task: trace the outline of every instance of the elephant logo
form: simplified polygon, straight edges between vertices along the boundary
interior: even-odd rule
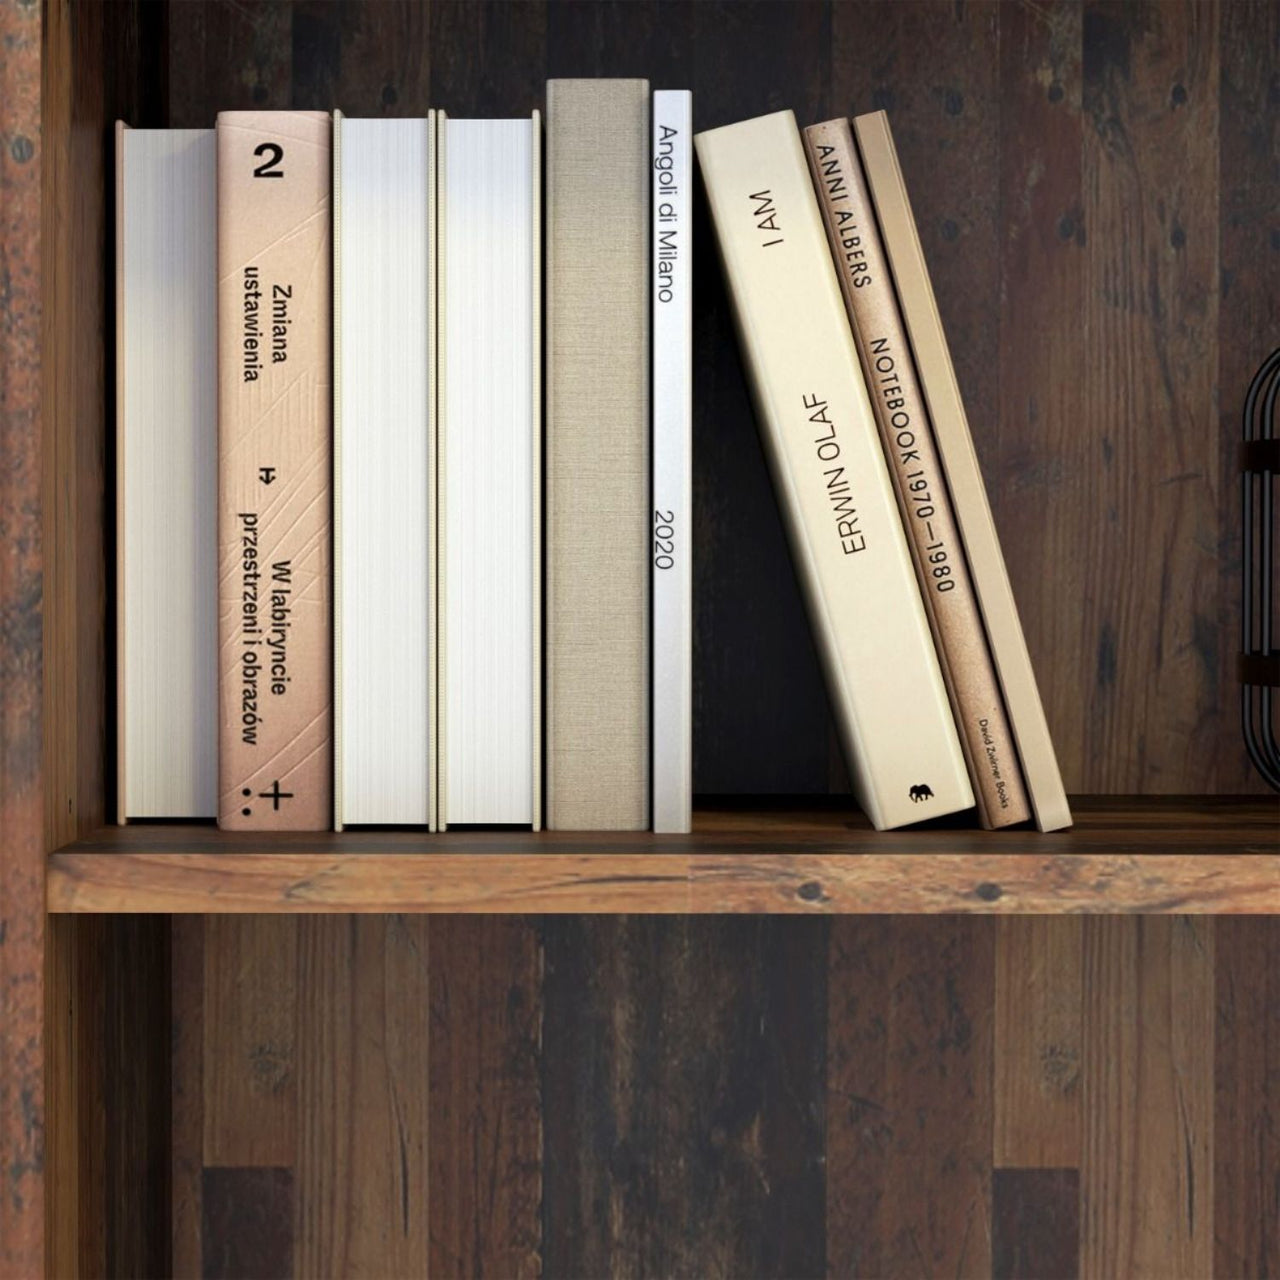
[[[931,789],[927,784],[917,784],[910,787],[909,796],[913,803],[918,803],[925,800],[932,799],[934,794]]]

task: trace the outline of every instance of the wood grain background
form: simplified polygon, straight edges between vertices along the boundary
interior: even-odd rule
[[[1257,788],[1241,745],[1233,664],[1238,645],[1238,487],[1233,459],[1242,396],[1251,372],[1280,341],[1280,242],[1275,4],[918,3],[913,0],[746,2],[397,0],[374,4],[270,0],[265,3],[177,3],[168,7],[169,124],[208,127],[219,107],[340,107],[350,115],[419,114],[431,104],[457,115],[519,115],[541,105],[547,76],[647,76],[653,85],[692,88],[697,129],[791,106],[801,123],[879,108],[888,109],[1069,792],[1228,793]],[[705,795],[845,789],[813,650],[744,387],[704,208],[698,201],[695,305],[695,790]]]
[[[1264,1276],[1280,1271],[1280,925],[1270,920],[266,917],[56,921],[49,964],[74,972],[72,1009],[50,1009],[58,1089],[50,1109],[51,1257],[85,1274],[176,1275],[803,1276]],[[106,75],[54,84],[51,173],[73,196],[58,204],[45,299],[60,298],[57,361],[46,360],[46,449],[68,449],[52,500],[72,512],[78,538],[47,567],[47,608],[71,641],[44,693],[59,766],[45,779],[49,829],[72,832],[101,813],[107,750],[104,512],[109,510],[102,336],[106,127],[118,109],[139,125],[209,125],[218,107],[334,107],[358,114],[518,114],[540,105],[547,75],[647,75],[656,87],[692,87],[699,128],[790,105],[802,122],[881,106],[889,109],[1067,784],[1075,792],[1235,792],[1252,789],[1236,725],[1236,485],[1232,468],[1239,401],[1249,374],[1280,337],[1280,10],[1275,3],[667,2],[244,0],[93,8],[48,0],[45,26]],[[749,410],[704,216],[696,272],[696,788],[705,793],[819,792],[844,787],[813,654]]]

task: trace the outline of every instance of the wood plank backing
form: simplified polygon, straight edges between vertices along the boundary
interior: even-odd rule
[[[1096,647],[1084,639],[1079,609],[1063,607],[1066,600],[1079,601],[1086,592],[1085,568],[1077,549],[1097,516],[1087,499],[1098,462],[1096,445],[1081,427],[1085,390],[1084,336],[1086,229],[1082,197],[1082,8],[1072,0],[1033,5],[1005,5],[1000,12],[1000,96],[1004,120],[1015,123],[1002,132],[998,200],[1001,286],[998,316],[998,444],[987,455],[987,481],[1010,578],[1066,789],[1079,791],[1098,745],[1091,732],[1087,700],[1079,695],[1095,681]]]
[[[699,353],[694,388],[693,465],[694,624],[693,641],[694,790],[703,794],[848,791],[848,776],[838,751],[826,693],[746,389],[705,199],[694,203],[692,317],[694,350]],[[790,106],[800,120],[823,118],[830,81],[830,16],[826,5],[774,3],[684,6],[690,13],[654,6],[653,68],[644,70],[655,86],[692,88],[695,129],[703,130]],[[552,25],[575,9],[571,5],[551,9]],[[677,25],[682,17],[693,27],[687,34]]]
[[[170,81],[169,124],[177,128],[209,128],[219,110],[288,109],[292,104],[292,8],[290,0],[264,0],[251,6],[232,0],[204,0],[200,3],[169,4],[168,59],[173,71]]]
[[[1002,916],[996,928],[995,1007],[994,1165],[998,1168],[1072,1168],[1079,1164],[1081,1123],[1080,1096],[1083,996],[1082,922],[1079,917]]]
[[[253,1167],[220,1167],[204,1169],[202,1192],[202,1275],[205,1280],[243,1280],[247,1277],[268,1277],[276,1280],[293,1275],[293,1174],[289,1168]]]
[[[992,1280],[1075,1280],[1078,1275],[1079,1231],[1079,1181],[1076,1169],[1037,1168],[1033,1169],[997,1169],[993,1174],[992,1251]]]
[[[1207,693],[1220,704],[1218,751],[1202,758],[1209,771],[1202,786],[1223,792],[1254,789],[1261,785],[1242,748],[1237,709],[1235,660],[1240,592],[1240,537],[1241,509],[1237,446],[1247,385],[1265,358],[1280,345],[1280,234],[1275,213],[1280,204],[1280,94],[1276,90],[1276,70],[1280,37],[1280,12],[1274,4],[1231,1],[1221,6],[1220,42],[1219,148],[1217,182],[1220,293],[1217,362],[1217,423],[1220,592],[1214,613],[1220,624],[1216,667],[1206,671]],[[1207,187],[1212,175],[1200,175]]]
[[[203,1159],[206,1166],[251,1167],[292,1167],[294,1162],[297,1085],[296,1012],[299,1006],[298,969],[298,919],[289,917],[222,915],[207,918],[203,941],[204,963],[204,1122]]]
[[[1214,933],[1212,923],[1189,918],[1097,918],[1088,918],[1084,924],[1085,1006],[1082,1102],[1085,1123],[1080,1168],[1082,1277],[1151,1276],[1195,1280],[1213,1274],[1214,1202],[1213,1171]]]
[[[541,1274],[542,1127],[541,1114],[542,951],[537,921],[523,918],[445,916],[432,921],[430,932],[429,1182],[430,1272],[434,1275],[532,1277]]]
[[[172,1204],[170,1214],[172,1235],[171,1264],[174,1280],[198,1280],[202,1273],[202,1210],[204,1115],[204,917],[193,915],[172,917],[171,934],[171,1017],[172,1037],[171,1170]]]
[[[420,918],[392,915],[375,917],[329,916],[308,918],[300,925],[298,947],[297,1147],[294,1168],[294,1271],[301,1280],[324,1276],[425,1275],[428,1261],[427,1090],[430,1001],[427,922]]]
[[[871,918],[832,921],[828,979],[826,1197],[827,1261],[830,1274],[865,1276],[913,1275],[990,1276],[992,1263],[991,1196],[994,921]]]
[[[1085,298],[1085,397],[1076,429],[1089,441],[1082,502],[1089,515],[1075,547],[1061,550],[1081,559],[1085,589],[1078,601],[1086,642],[1096,655],[1091,679],[1075,691],[1088,708],[1089,745],[1083,773],[1070,780],[1078,787],[1169,793],[1208,785],[1206,743],[1227,740],[1223,724],[1236,716],[1235,703],[1218,687],[1219,647],[1236,643],[1219,607],[1218,441],[1207,425],[1216,421],[1215,384],[1219,302],[1217,198],[1209,175],[1218,172],[1218,8],[1189,2],[1124,6],[1086,3],[1083,20]]]
[[[1226,920],[1215,924],[1216,1010],[1214,1077],[1213,1194],[1214,1274],[1221,1276],[1272,1276],[1280,1271],[1280,1071],[1280,918],[1260,920]]]
[[[826,1268],[822,1152],[826,926],[819,921],[616,918],[547,920],[543,1050],[543,1268],[547,1275],[817,1276]]]
[[[0,676],[5,695],[0,700],[0,902],[0,1273],[38,1275],[45,1266],[44,1108],[45,998],[45,918],[43,910],[43,855],[46,848],[41,758],[42,716],[40,603],[42,578],[40,475],[41,380],[40,375],[42,172],[47,163],[41,139],[57,139],[53,119],[41,120],[41,7],[0,4],[0,182],[0,316],[0,540],[7,551],[0,560]],[[68,1084],[56,1079],[51,1095]],[[50,1052],[58,1042],[50,1033]]]

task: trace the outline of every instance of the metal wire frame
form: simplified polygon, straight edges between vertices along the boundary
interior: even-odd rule
[[[1240,665],[1242,731],[1249,758],[1268,785],[1280,792],[1280,752],[1273,715],[1274,690],[1280,682],[1280,654],[1273,648],[1274,534],[1274,483],[1276,476],[1276,455],[1280,453],[1276,432],[1276,408],[1280,393],[1280,349],[1275,350],[1263,363],[1250,383],[1243,410],[1242,487],[1242,652]]]

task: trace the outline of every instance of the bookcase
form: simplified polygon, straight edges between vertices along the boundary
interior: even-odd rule
[[[1275,147],[1266,129],[1275,8],[1242,4],[1169,6],[802,3],[319,2],[108,4],[0,0],[0,546],[0,913],[0,1274],[237,1274],[237,1266],[326,1271],[315,1233],[283,1228],[329,1188],[292,1183],[308,1141],[332,1164],[400,1165],[363,1208],[372,1220],[420,1173],[438,1189],[430,1243],[408,1228],[379,1234],[352,1208],[323,1242],[352,1269],[466,1271],[562,1273],[606,1257],[584,1210],[576,1244],[547,1199],[600,1205],[634,1174],[615,1148],[597,1160],[586,1120],[551,1139],[526,1100],[501,1125],[461,1126],[462,1097],[487,1071],[574,1111],[573,1077],[538,1055],[565,1004],[522,1002],[556,974],[576,973],[598,1017],[660,989],[688,1002],[656,1040],[668,1048],[703,1034],[730,1059],[746,1034],[693,1016],[721,999],[762,1001],[801,1040],[839,970],[827,967],[810,990],[816,933],[781,920],[672,923],[570,921],[538,934],[498,916],[943,916],[910,935],[952,975],[997,944],[955,916],[1275,912],[1280,906],[1280,810],[1249,773],[1237,726],[1237,412],[1248,376],[1278,337]],[[790,104],[803,122],[882,106],[890,111],[1077,824],[1069,833],[985,832],[948,824],[877,836],[849,806],[814,655],[745,394],[704,214],[698,213],[695,316],[695,788],[703,796],[692,837],[491,832],[236,836],[204,826],[114,826],[111,124],[207,126],[219,107],[340,107],[350,114],[521,115],[539,106],[548,75],[647,75],[656,87],[692,87],[699,129]],[[386,1141],[282,1116],[307,1060],[334,1108],[349,1095],[386,1111],[352,1044],[369,1034],[412,1080]],[[1180,955],[1184,936],[1065,921],[999,934],[1001,963],[1037,965],[1093,936],[1099,955],[1130,963],[1144,936]],[[814,1226],[812,1162],[795,1155],[795,1177],[760,1220],[780,1224],[753,1256],[760,1269],[800,1274],[811,1227],[837,1267],[831,1214]],[[763,1196],[702,1170],[717,1193],[650,1270],[699,1270],[690,1240],[751,1218]],[[479,1132],[506,1152],[483,1229],[460,1167]],[[699,963],[748,949],[740,988],[695,990]],[[489,967],[435,1023],[442,973],[463,974],[481,953]],[[1184,1274],[1212,1255],[1203,1224],[1185,1229]],[[420,1151],[430,1079],[445,1137]],[[252,1152],[232,1151],[220,1126],[241,1108]],[[304,1013],[312,997],[348,1011],[341,1025]],[[1254,941],[1218,945],[1244,975]],[[582,1050],[595,1088],[618,1065]],[[1084,1158],[1051,1150],[1030,1161],[1051,1171]],[[748,1059],[768,1078],[813,1068]],[[219,1064],[243,1052],[252,1063],[246,1083]],[[406,1010],[433,1009],[429,1071],[426,1030]],[[237,1006],[238,982],[275,995]],[[793,1007],[781,971],[811,992]],[[1122,1255],[1087,1251],[1103,1273]]]

